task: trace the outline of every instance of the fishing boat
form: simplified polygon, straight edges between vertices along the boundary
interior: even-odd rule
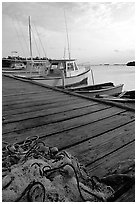
[[[124,84],[115,85],[111,82],[107,82],[109,83],[105,83],[93,85],[84,86],[73,88],[67,89],[70,91],[72,91],[76,93],[91,97],[97,97],[101,95],[116,95],[120,94],[122,91]]]
[[[32,80],[39,83],[51,86],[62,87],[72,87],[84,84],[87,85],[91,83],[91,70],[89,69],[87,70],[83,68],[84,69],[80,69],[76,63],[75,59],[58,59],[60,60],[54,59],[54,60],[50,60],[43,62],[35,61],[32,68],[29,68],[30,72],[27,70],[26,69],[27,73],[21,73],[17,75],[15,75],[16,77],[25,78]],[[36,68],[37,66],[37,70],[36,72]],[[35,67],[34,65],[35,63]]]
[[[70,57],[69,44],[68,42],[68,46],[69,56],[67,60],[67,58],[56,60],[58,59],[54,59],[38,60],[33,60],[32,53],[31,33],[31,29],[30,18],[29,16],[29,31],[30,51],[30,56],[31,60],[27,61],[26,72],[27,73],[19,73],[14,76],[18,77],[25,78],[29,80],[32,80],[39,83],[52,86],[63,87],[77,86],[83,84],[90,84],[92,79],[90,67],[89,69],[83,68],[79,68],[75,60]]]

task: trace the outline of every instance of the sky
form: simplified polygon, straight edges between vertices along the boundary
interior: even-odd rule
[[[29,40],[28,17],[29,15],[31,18],[31,23],[32,49],[33,57],[39,56],[37,57],[59,58],[68,57],[68,52],[70,52],[71,58],[75,58],[79,62],[95,64],[106,63],[126,63],[135,60],[135,2],[108,2],[2,2],[2,56],[5,57],[16,54],[12,51],[16,51],[18,56],[26,57],[30,57],[29,46]],[[68,43],[69,45],[69,51],[68,48]]]

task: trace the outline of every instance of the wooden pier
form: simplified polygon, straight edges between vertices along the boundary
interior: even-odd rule
[[[135,112],[124,108],[105,103],[99,100],[86,98],[75,94],[62,91],[56,88],[36,84],[33,82],[28,82],[24,80],[20,80],[13,77],[3,76],[2,81],[2,114],[4,118],[2,125],[2,140],[11,143],[20,142],[29,136],[37,135],[49,146],[56,146],[61,150],[66,150],[78,158],[79,161],[85,165],[91,175],[95,175],[100,178],[104,176],[118,172],[122,165],[122,173],[130,174],[130,170],[133,169],[135,156]],[[135,200],[134,185],[132,187],[116,200],[119,202],[130,202]]]

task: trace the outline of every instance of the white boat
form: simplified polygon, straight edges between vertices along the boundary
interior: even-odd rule
[[[74,88],[70,89],[67,90],[72,91],[73,91],[73,92],[81,94],[86,96],[93,97],[97,97],[101,95],[117,95],[121,93],[123,88],[124,84],[116,85],[116,86],[112,83],[102,83],[104,84],[99,84],[87,86]]]
[[[91,71],[89,68],[88,70],[84,68],[83,69],[79,69],[74,59],[71,59],[69,50],[69,59],[51,60],[52,59],[42,60],[33,60],[32,53],[31,33],[31,29],[30,18],[29,16],[29,31],[30,51],[30,61],[27,61],[26,72],[24,73],[19,73],[14,76],[24,78],[31,80],[33,80],[42,84],[53,86],[62,87],[76,86],[84,83],[84,84],[88,85],[87,84],[91,83]],[[68,43],[68,51],[69,49],[69,41]]]
[[[33,61],[33,66],[30,61],[26,69],[26,73],[19,73],[15,75],[17,77],[24,78],[38,82],[46,85],[60,87],[71,87],[80,85],[84,84],[87,85],[93,83],[91,82],[92,78],[91,75],[91,71],[90,69],[80,68],[77,65],[74,59],[61,59],[59,60],[55,59],[53,60],[49,59],[51,60],[41,61]]]

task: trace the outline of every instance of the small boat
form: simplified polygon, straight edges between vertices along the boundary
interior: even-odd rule
[[[2,67],[2,73],[5,74],[11,74],[14,73],[12,74],[16,73],[21,72],[19,71],[25,72],[26,66],[23,62],[11,62],[11,66],[9,67]]]
[[[15,75],[16,77],[25,78],[43,84],[51,86],[62,87],[68,88],[66,87],[72,87],[84,84],[86,85],[90,83],[91,83],[91,70],[89,69],[86,70],[85,68],[81,69],[78,67],[75,61],[75,59],[64,59],[56,60],[58,59],[51,60],[51,59],[44,62],[37,61],[33,62],[32,72],[30,67],[28,68],[26,68],[26,73],[19,73]],[[37,66],[37,70],[36,72],[36,68]],[[30,71],[27,70],[29,69]]]
[[[117,95],[121,93],[123,88],[123,85],[125,84],[116,85],[116,86],[111,82],[107,82],[109,83],[105,83],[93,85],[80,87],[68,89],[69,91],[73,91],[73,92],[87,96],[93,97],[97,97],[101,95],[107,94],[108,95]]]
[[[133,91],[125,91],[118,95],[117,97],[105,95],[101,95],[97,98],[102,98],[104,100],[116,102],[125,103],[135,103],[135,90],[131,90]]]
[[[131,90],[133,91],[125,91],[120,94],[116,97],[107,95],[101,95],[97,97],[104,101],[114,103],[112,104],[116,104],[122,106],[126,108],[131,108],[129,109],[135,110],[135,90]]]
[[[128,104],[130,103],[135,104],[135,90],[131,90],[133,91],[125,91],[118,95],[117,97],[105,95],[101,95],[97,98],[102,98],[103,100],[116,102]]]

